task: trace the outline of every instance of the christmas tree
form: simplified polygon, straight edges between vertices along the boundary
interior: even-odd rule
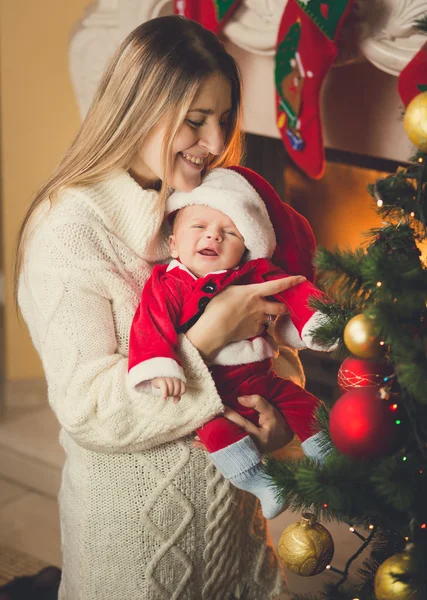
[[[319,282],[332,298],[332,303],[315,301],[314,306],[328,317],[316,333],[317,340],[325,346],[339,340],[338,352],[344,360],[339,370],[338,383],[342,394],[335,404],[322,406],[317,415],[318,425],[324,436],[324,458],[318,462],[305,458],[299,461],[267,460],[267,471],[274,478],[278,492],[287,498],[290,510],[302,514],[302,520],[284,531],[279,546],[279,555],[290,570],[301,575],[314,575],[327,568],[337,571],[336,583],[328,584],[320,595],[294,595],[295,600],[427,600],[427,269],[420,248],[427,237],[427,91],[414,98],[406,109],[404,124],[406,132],[419,150],[407,164],[369,187],[375,207],[383,221],[383,227],[366,232],[366,243],[356,250],[320,250],[317,257]],[[333,541],[326,528],[318,522],[336,520],[350,524],[361,542],[359,550],[349,558],[344,570],[333,569]],[[361,569],[355,572],[351,564],[364,551],[367,557]]]

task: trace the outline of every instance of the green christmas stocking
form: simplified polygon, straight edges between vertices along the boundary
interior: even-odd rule
[[[319,97],[322,84],[327,73],[338,53],[336,42],[340,28],[350,10],[353,0],[288,0],[279,29],[275,63],[275,72],[277,124],[286,149],[295,163],[311,178],[318,179],[323,175],[325,160],[320,115],[320,106]]]
[[[174,12],[187,18],[196,21],[201,24],[206,28],[217,34],[240,3],[240,0],[175,0],[174,7]]]

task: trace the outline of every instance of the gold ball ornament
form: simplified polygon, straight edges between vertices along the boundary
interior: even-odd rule
[[[422,151],[427,151],[427,92],[422,92],[413,98],[406,108],[404,119],[404,128],[411,142],[417,146]]]
[[[278,546],[278,551],[280,558],[284,564],[291,572],[304,577],[314,576],[322,572],[331,561],[334,553],[334,545],[332,537],[328,530],[323,526],[315,521],[314,515],[307,513],[301,514],[301,520],[287,527],[282,534]]]
[[[344,340],[345,344],[352,354],[360,358],[371,359],[380,357],[384,352],[384,346],[380,344],[381,339],[378,335],[377,327],[373,319],[366,317],[363,313],[352,318],[347,324],[344,330]]]
[[[375,578],[375,593],[377,600],[422,600],[421,595],[408,583],[397,580],[395,576],[408,573],[410,558],[409,552],[405,551],[394,555],[387,559],[378,569]]]

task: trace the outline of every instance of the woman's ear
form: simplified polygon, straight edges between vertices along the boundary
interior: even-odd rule
[[[176,245],[175,238],[174,234],[170,234],[168,242],[169,242],[169,252],[171,257],[177,259],[178,257],[178,252],[176,248]]]

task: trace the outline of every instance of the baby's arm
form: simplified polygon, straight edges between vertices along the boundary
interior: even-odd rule
[[[131,328],[129,344],[128,378],[131,385],[139,391],[151,392],[153,379],[178,379],[185,384],[186,378],[180,360],[176,351],[178,340],[176,328],[180,312],[180,295],[171,281],[167,282],[164,276],[165,266],[158,266],[153,269],[152,275],[146,283],[143,290],[141,300],[134,317]]]
[[[175,377],[157,377],[153,379],[152,378],[151,383],[152,387],[159,390],[163,400],[165,400],[169,397],[172,397],[174,404],[180,401],[182,395],[186,392],[186,386],[185,382]]]

